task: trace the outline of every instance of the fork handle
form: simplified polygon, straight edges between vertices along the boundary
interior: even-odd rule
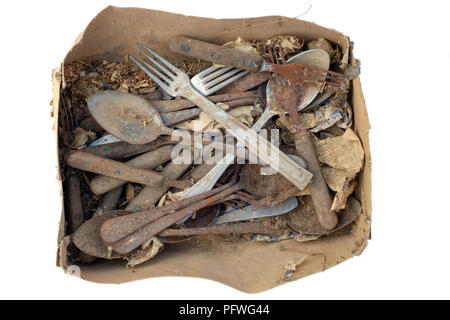
[[[183,88],[183,96],[194,102],[212,118],[221,125],[241,143],[253,154],[258,156],[264,163],[269,165],[285,177],[299,189],[303,190],[311,180],[313,175],[308,171],[303,168],[278,149],[278,148],[262,137],[254,130],[247,127],[236,119],[210,101],[205,97],[194,89],[190,83]],[[268,152],[260,152],[264,148]]]
[[[248,70],[254,72],[259,72],[262,64],[263,60],[260,56],[246,53],[236,49],[232,49],[221,46],[198,40],[196,40],[182,36],[177,36],[171,39],[170,49],[174,52],[214,63],[231,66],[241,69]]]

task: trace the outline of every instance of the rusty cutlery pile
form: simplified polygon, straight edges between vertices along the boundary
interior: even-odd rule
[[[352,130],[352,111],[347,99],[351,81],[341,70],[333,52],[295,38],[279,36],[269,40],[247,42],[244,51],[241,40],[221,46],[181,36],[172,39],[169,49],[191,61],[191,68],[170,62],[151,49],[151,45],[137,42],[136,51],[120,63],[91,58],[65,66],[66,87],[61,94],[63,105],[60,116],[61,166],[65,173],[67,196],[65,202],[72,242],[78,251],[74,258],[82,262],[92,262],[94,258],[132,260],[138,251],[153,250],[146,260],[150,259],[166,244],[186,241],[193,237],[219,237],[223,235],[234,235],[236,241],[251,241],[266,236],[271,239],[302,239],[303,235],[315,239],[345,228],[357,219],[361,210],[361,203],[353,196],[357,175],[363,164],[362,146]],[[197,63],[192,57],[213,63],[193,75],[187,73]]]

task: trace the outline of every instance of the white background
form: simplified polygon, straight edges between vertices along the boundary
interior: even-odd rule
[[[123,298],[172,299],[176,298],[219,299],[412,298],[450,298],[449,290],[450,282],[449,233],[450,221],[448,185],[449,181],[448,140],[450,113],[449,97],[450,45],[448,39],[449,23],[447,1],[266,1],[118,1],[2,1],[0,7],[1,40],[0,61],[1,101],[0,232],[0,298]],[[74,40],[94,16],[108,5],[144,7],[192,15],[220,18],[234,18],[278,14],[293,17],[312,7],[302,18],[344,32],[355,42],[355,56],[363,61],[361,79],[371,122],[371,150],[373,157],[373,213],[372,240],[363,254],[329,270],[260,294],[248,295],[209,280],[182,278],[167,278],[151,279],[123,285],[97,285],[66,275],[55,266],[56,240],[60,211],[55,165],[56,159],[50,112],[51,86],[51,70],[61,62]]]

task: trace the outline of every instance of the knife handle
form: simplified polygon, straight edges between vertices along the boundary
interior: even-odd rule
[[[174,52],[218,64],[232,66],[241,69],[248,70],[254,72],[259,72],[263,60],[260,56],[246,53],[236,49],[232,49],[202,41],[192,39],[182,36],[176,36],[171,40],[170,49]]]
[[[122,180],[138,183],[151,186],[159,186],[164,185],[177,188],[183,190],[192,186],[192,181],[181,181],[170,179],[158,172],[150,170],[136,168],[120,162],[104,158],[80,151],[71,151],[65,155],[65,162],[70,166],[85,171],[87,171]]]

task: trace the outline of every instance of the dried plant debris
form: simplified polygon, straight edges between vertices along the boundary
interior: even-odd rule
[[[182,70],[190,77],[191,77],[204,70],[211,66],[212,64],[203,60],[191,58],[185,58],[183,62],[181,63],[174,63],[174,65]]]
[[[278,47],[282,48],[285,54],[287,59],[296,54],[304,47],[304,40],[294,36],[284,35],[280,35],[264,41],[255,41],[254,44],[261,56],[265,57],[269,57],[268,52],[267,54],[269,46]]]

